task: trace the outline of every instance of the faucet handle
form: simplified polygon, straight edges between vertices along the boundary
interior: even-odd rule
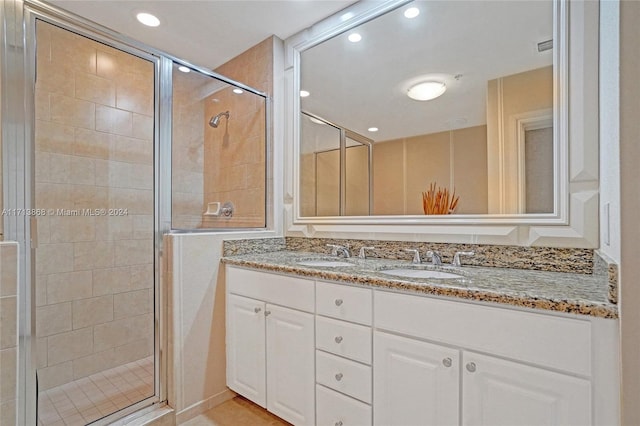
[[[453,258],[452,265],[458,267],[462,266],[460,259],[460,256],[474,256],[476,252],[472,251],[458,251],[460,252],[456,252]]]
[[[366,259],[366,250],[375,250],[375,247],[361,247],[359,251],[358,257],[364,259]]]
[[[349,245],[347,244],[346,246],[331,244],[327,244],[325,245],[332,248],[331,255],[335,256],[339,256],[341,252],[345,258],[349,258],[350,256]]]
[[[419,255],[419,250],[415,249],[404,249],[404,251],[409,253],[413,253],[413,256],[412,263],[418,264],[421,263],[420,254]]]
[[[438,251],[434,251],[430,250],[426,252],[426,257],[429,257],[431,260],[432,265],[433,265],[437,266],[442,265],[442,260],[441,256]]]

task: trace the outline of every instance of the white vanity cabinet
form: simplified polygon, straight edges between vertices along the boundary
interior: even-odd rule
[[[227,385],[233,390],[291,423],[298,425],[315,425],[315,372],[314,341],[314,281],[229,267],[227,271],[227,322],[226,326],[227,358]]]

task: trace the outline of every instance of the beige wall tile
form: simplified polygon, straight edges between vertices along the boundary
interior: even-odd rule
[[[142,359],[153,354],[153,339],[149,338],[145,338],[114,348],[115,358],[116,365],[120,365]]]
[[[36,338],[36,348],[35,346],[36,354],[36,368],[40,369],[46,367],[48,363],[48,356],[47,352],[48,348],[47,341],[47,337]]]
[[[71,156],[63,154],[55,154],[53,153],[49,155],[49,167],[50,181],[53,183],[59,183],[66,184],[70,182],[70,177],[71,165],[70,167]]]
[[[105,51],[100,49],[97,50],[96,63],[96,74],[101,77],[110,79],[114,80],[117,76],[117,62],[116,55]]]
[[[109,208],[127,209],[129,215],[134,215],[141,214],[145,215],[153,214],[154,204],[153,195],[153,191],[149,190],[128,189],[120,188],[114,188],[109,191]]]
[[[131,239],[133,235],[133,217],[128,215],[123,216],[101,216],[96,218],[96,239],[109,241],[125,239]]]
[[[40,209],[74,209],[74,204],[71,198],[71,186],[64,184],[52,184],[42,183],[37,185],[36,186],[36,207]]]
[[[93,295],[96,296],[126,292],[131,290],[131,272],[129,267],[117,267],[119,268],[97,269],[93,270]]]
[[[147,79],[143,80],[135,74],[123,75],[124,78],[119,78],[117,82],[116,95],[116,104],[117,108],[150,116],[153,116],[154,111],[153,106],[154,101],[153,80]]]
[[[36,307],[47,305],[47,288],[46,284],[48,275],[36,275],[35,289]]]
[[[115,144],[111,145],[110,157],[112,160],[139,164],[144,164],[153,165],[153,142],[144,140],[131,138],[123,136],[116,136]]]
[[[50,217],[46,216],[42,216],[37,218],[37,235],[39,244],[46,244],[50,243]]]
[[[64,363],[39,369],[37,370],[39,390],[47,390],[52,388],[69,382],[73,380],[72,362],[70,361]]]
[[[133,222],[133,239],[145,239],[152,240],[154,236],[154,217],[151,215],[136,215],[132,216]]]
[[[62,95],[55,94],[51,94],[50,101],[51,121],[82,128],[91,129],[95,129],[95,104],[85,101]]]
[[[153,117],[134,113],[133,116],[133,123],[132,136],[135,138],[147,140],[151,141],[154,137],[154,122]]]
[[[114,318],[118,319],[135,316],[152,312],[153,305],[152,304],[152,295],[151,290],[138,290],[138,291],[116,294],[113,299],[114,307]]]
[[[108,206],[108,196],[109,192],[107,188],[103,187],[98,187],[91,185],[79,185],[75,184],[70,186],[71,192],[71,200],[73,201],[75,209],[106,209]]]
[[[115,83],[111,80],[100,77],[93,74],[75,72],[75,97],[95,103],[115,107]]]
[[[102,105],[96,105],[96,130],[126,136],[132,136],[133,128],[133,121],[131,112],[118,109]]]
[[[47,304],[55,304],[75,300],[88,298],[92,296],[92,271],[79,271],[69,273],[51,274],[46,276],[46,282]]]
[[[17,244],[9,243],[0,243],[0,297],[17,295],[17,269],[18,263]]]
[[[9,425],[16,424],[16,400],[10,400],[5,402],[0,403],[0,424],[5,424]]]
[[[50,154],[47,152],[36,150],[35,163],[35,175],[36,183],[46,183],[51,181],[50,174]]]
[[[139,340],[147,339],[153,332],[153,317],[150,313],[139,316],[117,320],[107,323],[94,326],[94,351],[101,351],[119,346]]]
[[[109,322],[113,320],[113,295],[106,295],[87,299],[77,300],[73,302],[73,328],[76,329]],[[51,353],[49,353],[49,357],[51,357]]]
[[[73,262],[75,270],[87,270],[104,268],[108,268],[114,266],[115,252],[115,248],[113,243],[108,241],[97,241],[95,242],[81,242],[73,244]]]
[[[48,337],[47,341],[48,347],[48,364],[54,365],[81,357],[89,355],[93,352],[93,329],[89,327]]]
[[[154,266],[150,263],[151,264],[139,265],[131,266],[131,289],[134,290],[135,289],[152,288],[154,284]]]
[[[50,240],[52,243],[71,242],[92,241],[95,239],[96,225],[96,217],[90,216],[52,216],[50,219]]]
[[[72,330],[72,306],[71,302],[57,304],[39,307],[36,308],[36,335],[39,337],[44,337]]]
[[[11,400],[16,398],[16,386],[17,382],[16,378],[17,368],[17,348],[15,347],[10,349],[0,350],[0,376],[3,380],[0,380],[0,402]]]
[[[115,262],[116,266],[121,266],[152,263],[154,256],[154,249],[153,240],[120,240],[114,242],[115,246]]]
[[[53,64],[48,61],[37,61],[37,73],[38,77],[36,87],[37,90],[47,93],[60,94],[70,96],[74,96],[74,79],[68,77],[73,74],[73,69],[68,66],[61,66],[58,64]]]
[[[74,127],[63,124],[43,121],[37,117],[35,124],[35,140],[36,150],[39,151],[65,153],[69,154],[73,152],[74,133]]]
[[[74,156],[72,156],[70,160],[70,165],[71,169],[70,176],[70,182],[74,184],[91,185],[95,185],[95,160],[89,158]]]
[[[40,244],[36,250],[36,274],[40,275],[45,274],[65,272],[69,272],[74,270],[74,263],[73,244],[66,243],[64,244]]]
[[[116,362],[113,348],[108,350],[92,354],[88,356],[74,359],[73,362],[73,375],[74,379],[78,379],[84,377],[97,373],[121,364]]]
[[[49,96],[50,96],[48,91],[40,90],[36,89],[35,94],[35,117],[39,120],[50,120],[50,109]]]
[[[74,155],[105,159],[111,158],[110,157],[111,146],[115,145],[115,136],[110,134],[86,129],[76,128],[75,133],[72,150]]]
[[[97,43],[93,42],[86,38],[53,26],[51,36],[51,63],[60,66],[70,66],[75,70],[84,71],[92,73],[96,73],[96,47]]]

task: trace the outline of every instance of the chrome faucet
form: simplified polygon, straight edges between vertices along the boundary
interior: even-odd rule
[[[453,258],[452,265],[458,267],[462,266],[460,259],[460,256],[474,256],[476,252],[472,251],[459,251],[461,252],[456,252]]]
[[[435,266],[439,266],[442,265],[442,258],[439,252],[430,250],[426,252],[426,257],[430,258],[431,260],[431,264]]]
[[[374,247],[361,247],[359,251],[358,257],[362,259],[366,259],[366,251],[369,250],[373,250],[376,248]]]
[[[348,246],[344,246],[332,244],[326,244],[326,246],[332,248],[331,253],[332,256],[338,256],[342,255],[345,258],[350,258],[351,256]]]
[[[420,264],[421,262],[420,253],[419,255],[419,250],[415,249],[404,249],[404,251],[409,253],[413,253],[413,256],[412,263],[416,264]]]

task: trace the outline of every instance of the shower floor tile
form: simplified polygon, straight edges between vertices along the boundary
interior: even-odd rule
[[[153,395],[154,391],[154,370],[153,357],[149,357],[110,369],[39,393],[38,426],[83,426]]]

